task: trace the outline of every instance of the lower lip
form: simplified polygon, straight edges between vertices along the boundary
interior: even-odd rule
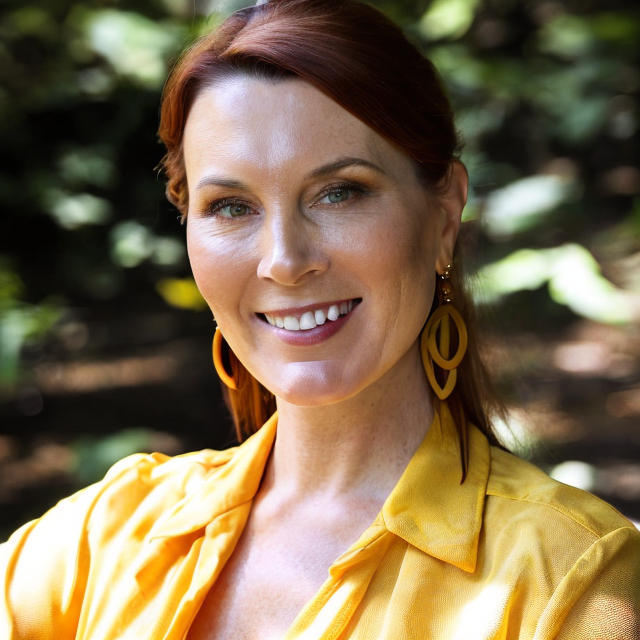
[[[276,327],[262,320],[268,328],[275,332],[276,335],[287,344],[295,346],[313,346],[321,343],[327,340],[339,331],[348,321],[356,310],[358,305],[356,305],[348,314],[340,316],[337,320],[333,321],[328,320],[323,324],[318,326],[313,329],[294,331]]]

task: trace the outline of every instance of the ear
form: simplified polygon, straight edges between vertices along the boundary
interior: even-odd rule
[[[439,274],[443,273],[447,265],[452,264],[454,249],[461,223],[462,213],[467,200],[468,186],[468,175],[465,167],[459,160],[453,160],[446,181],[446,190],[438,198],[438,202],[443,218],[443,224],[440,245],[436,260],[436,269]]]

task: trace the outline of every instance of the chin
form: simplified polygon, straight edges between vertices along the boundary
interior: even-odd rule
[[[264,385],[271,390],[278,399],[290,404],[303,407],[314,407],[332,404],[348,399],[358,392],[359,386],[349,382],[336,372],[327,371],[322,362],[315,363],[303,363],[289,364],[284,367],[284,373],[274,385]]]

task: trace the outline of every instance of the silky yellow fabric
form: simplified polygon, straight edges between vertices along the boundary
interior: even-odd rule
[[[491,639],[640,640],[640,533],[614,509],[590,495],[555,482],[533,466],[491,446],[476,428],[470,433],[470,474],[461,486],[458,445],[450,415],[445,406],[375,521],[331,567],[325,584],[296,618],[285,640],[355,639],[362,640],[486,640]],[[0,640],[81,640],[182,640],[207,592],[231,554],[246,521],[274,440],[277,419],[273,418],[241,447],[225,452],[205,451],[172,458],[157,454],[131,456],[114,466],[104,480],[59,503],[38,521],[25,525],[0,549],[0,568],[4,577],[0,609]]]

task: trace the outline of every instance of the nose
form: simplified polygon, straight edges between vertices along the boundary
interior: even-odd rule
[[[261,258],[258,267],[258,277],[271,280],[284,285],[296,285],[308,276],[320,274],[328,269],[329,259],[323,246],[321,230],[315,222],[306,218],[301,212],[280,210],[267,215],[262,231],[260,241]]]

